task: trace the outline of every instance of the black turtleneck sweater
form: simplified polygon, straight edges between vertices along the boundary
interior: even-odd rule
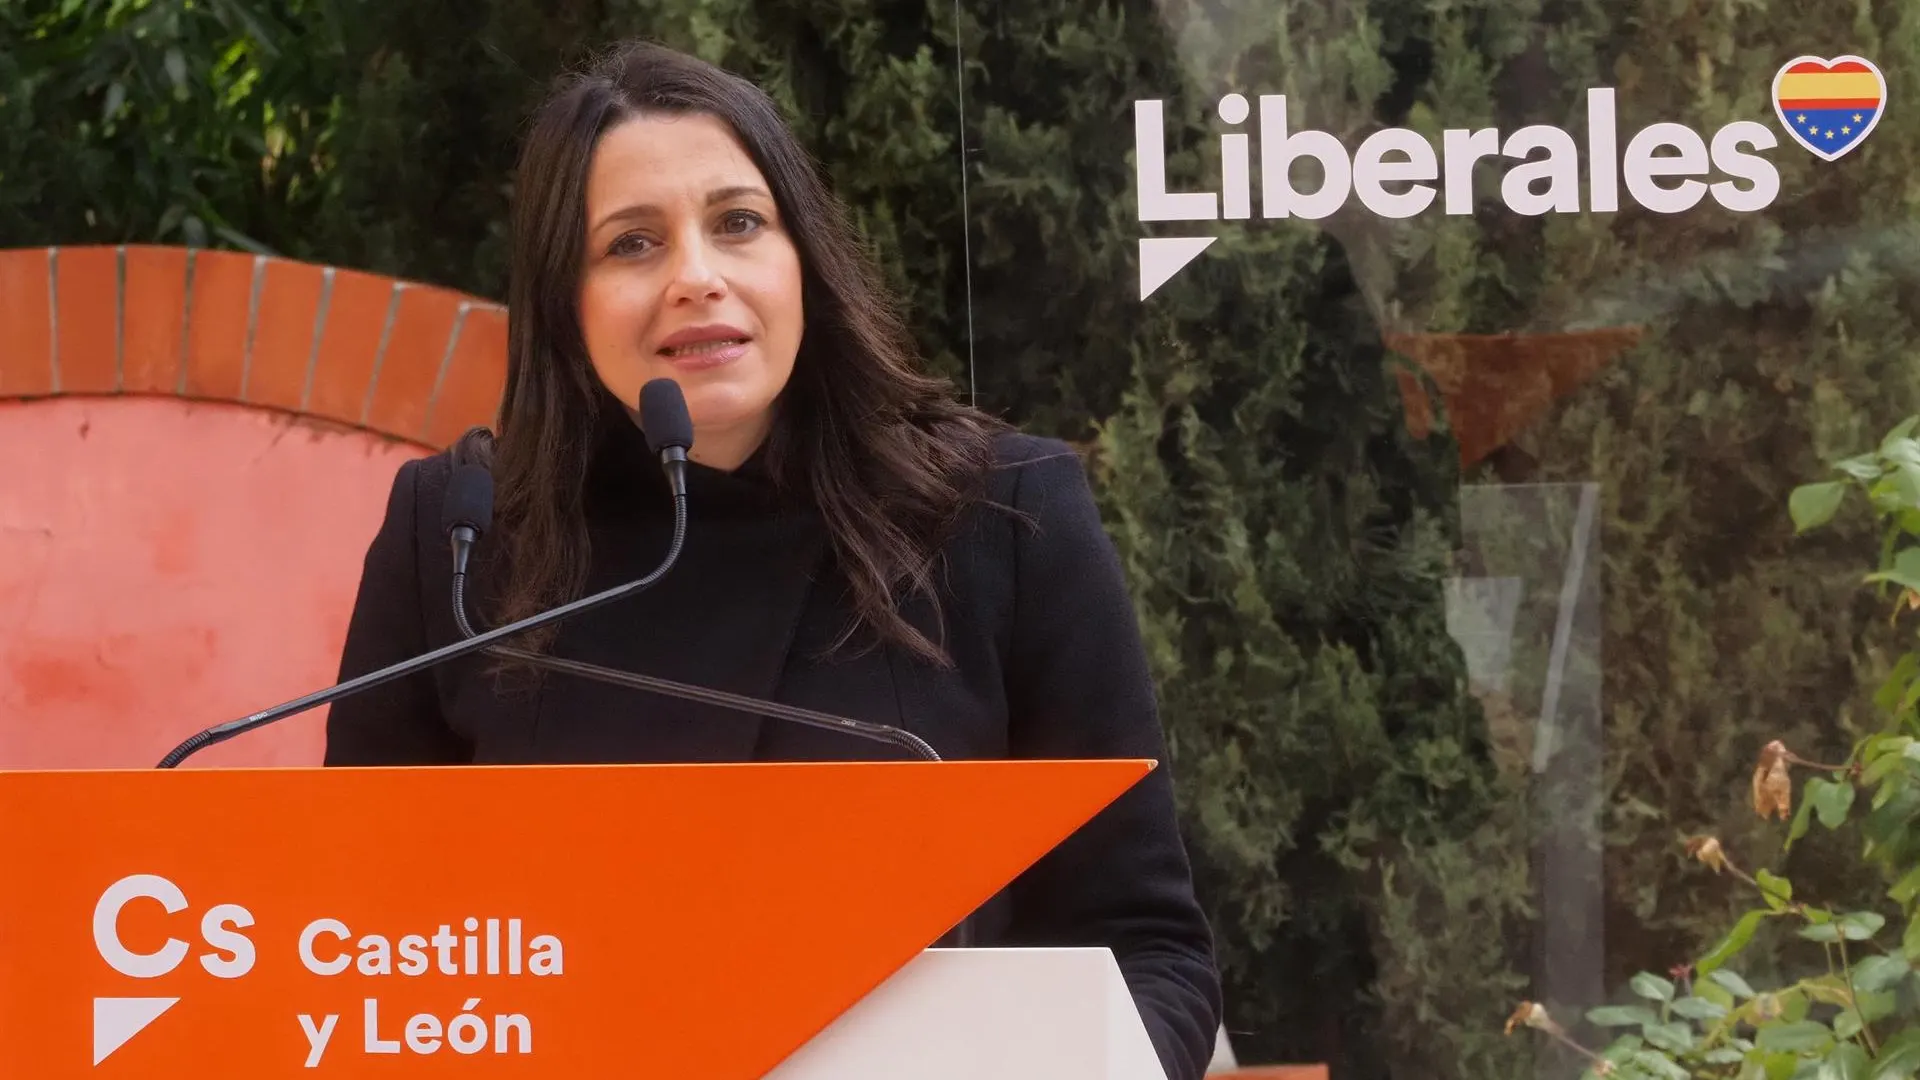
[[[939,669],[890,646],[825,657],[849,616],[820,521],[810,509],[782,499],[754,461],[732,473],[697,465],[689,469],[689,525],[678,564],[651,589],[563,622],[552,648],[557,655],[906,728],[929,742],[943,758],[1149,758],[1164,762],[976,913],[971,922],[977,945],[1100,945],[1113,949],[1171,1080],[1199,1080],[1211,1055],[1222,1006],[1209,928],[1196,902],[1175,815],[1164,742],[1141,638],[1119,566],[1075,452],[1058,441],[1006,434],[986,497],[1032,520],[984,504],[971,511],[941,556],[942,628],[918,599],[902,607],[915,626],[946,648],[954,664]],[[499,693],[484,658],[469,655],[335,703],[328,717],[325,762],[330,765],[898,759],[899,750],[846,735],[578,679],[548,676],[531,693]],[[451,557],[439,523],[451,462],[446,452],[401,466],[367,559],[340,666],[343,680],[458,640],[450,603]],[[586,509],[593,546],[589,593],[645,576],[664,558],[671,534],[671,504],[659,466],[631,425],[617,425],[601,443],[587,480]],[[484,538],[474,554],[482,593],[491,549]]]

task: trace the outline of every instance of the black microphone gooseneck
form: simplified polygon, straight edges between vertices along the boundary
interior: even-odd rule
[[[874,740],[905,749],[927,761],[941,761],[940,756],[924,739],[902,728],[868,722],[766,700],[552,656],[498,644],[485,650],[490,654],[523,662],[533,667],[628,688],[794,722]],[[454,567],[452,588],[453,614],[461,633],[470,640],[477,636],[469,620],[465,597],[465,581],[471,548],[491,524],[493,493],[491,473],[477,465],[463,465],[454,472],[443,506],[442,523],[452,549]],[[677,504],[684,504],[686,453],[692,442],[691,427],[677,420],[687,414],[663,406],[663,398],[641,395],[642,412],[636,419],[669,478]]]
[[[819,727],[902,747],[930,762],[942,760],[928,742],[907,730],[601,666],[568,660],[505,645],[488,646],[486,652],[525,663],[532,667],[614,685]],[[455,622],[469,644],[480,639],[472,627],[466,609],[464,585],[472,547],[491,525],[493,494],[491,473],[479,466],[465,465],[455,471],[443,505],[442,524],[453,550],[452,600]],[[660,379],[642,390],[640,412],[633,417],[667,474],[676,505],[675,548],[684,527],[686,497],[686,450],[692,446],[692,426],[675,384]],[[956,948],[971,948],[975,937],[971,914],[941,938]],[[651,396],[647,390],[663,382],[671,391]]]
[[[644,577],[448,645],[253,714],[197,732],[167,753],[157,768],[173,768],[197,751],[276,721],[485,648],[515,634],[532,630],[640,592],[657,583],[676,563],[684,542],[687,518],[684,478],[684,447],[674,462],[662,461],[671,482],[676,483],[674,530],[668,552],[659,566]],[[691,444],[691,425],[678,385],[667,379],[657,379],[643,387],[641,399],[655,403],[643,406],[664,417],[678,415],[678,420],[668,424],[674,430],[685,430],[684,444]]]

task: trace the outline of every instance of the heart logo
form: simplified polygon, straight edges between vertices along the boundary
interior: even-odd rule
[[[1782,66],[1774,77],[1771,97],[1784,129],[1807,150],[1826,161],[1834,161],[1859,145],[1877,124],[1886,105],[1887,89],[1883,75],[1873,62],[1850,54],[1830,60],[1811,56],[1800,56]]]

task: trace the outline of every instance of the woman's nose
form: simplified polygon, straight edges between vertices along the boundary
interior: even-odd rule
[[[673,265],[673,288],[677,298],[717,295],[725,291],[724,280],[717,271],[709,248],[701,239],[678,244]]]

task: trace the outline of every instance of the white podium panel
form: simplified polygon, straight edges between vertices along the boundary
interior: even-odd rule
[[[892,976],[767,1075],[769,1080],[1126,1080],[1167,1080],[1111,951],[1101,948],[927,950]]]

